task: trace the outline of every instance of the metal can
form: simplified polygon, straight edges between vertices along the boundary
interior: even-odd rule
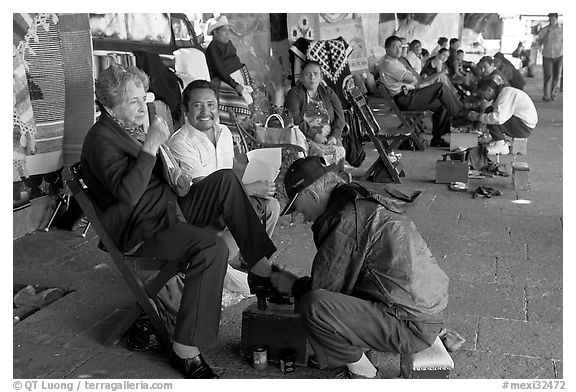
[[[280,371],[285,374],[286,373],[290,373],[294,371],[294,363],[296,356],[295,350],[291,349],[282,349],[279,355],[279,361]]]
[[[267,355],[267,351],[265,347],[263,346],[256,346],[253,348],[252,363],[254,368],[258,370],[262,370],[267,368],[268,364]]]

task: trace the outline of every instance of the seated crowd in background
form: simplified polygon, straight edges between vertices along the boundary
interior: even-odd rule
[[[452,118],[460,113],[462,105],[457,96],[445,83],[439,82],[421,87],[417,76],[412,73],[400,59],[401,55],[401,39],[396,36],[389,36],[385,42],[386,53],[380,64],[380,79],[401,110],[429,110],[433,111],[432,126],[432,137],[430,145],[434,147],[445,147],[449,145],[441,136],[450,132]]]

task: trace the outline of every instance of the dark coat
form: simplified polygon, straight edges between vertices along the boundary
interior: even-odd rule
[[[127,252],[143,241],[152,237],[159,231],[178,222],[177,213],[177,198],[163,176],[162,160],[142,151],[139,143],[126,133],[111,117],[104,112],[86,135],[81,154],[82,176],[95,202],[96,211],[108,233],[121,251]]]
[[[241,61],[237,54],[237,51],[231,41],[224,44],[213,39],[206,50],[206,59],[211,79],[218,78],[220,79],[234,88],[239,84],[231,78],[231,74],[239,69],[244,65]]]

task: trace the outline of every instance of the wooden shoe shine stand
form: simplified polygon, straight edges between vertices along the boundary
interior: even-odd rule
[[[527,162],[520,162],[516,160],[518,155],[527,155],[527,138],[513,138],[510,147],[510,151],[508,155],[512,155],[512,179],[515,190],[529,190],[529,177],[530,167]],[[500,158],[501,154],[497,154],[496,159],[497,163],[500,163]]]

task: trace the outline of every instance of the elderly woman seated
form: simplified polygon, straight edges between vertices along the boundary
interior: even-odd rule
[[[345,125],[344,114],[340,100],[332,89],[322,84],[322,74],[319,62],[309,60],[304,63],[300,77],[300,83],[289,90],[284,104],[293,116],[294,122],[306,136],[308,144],[308,154],[322,156],[328,165],[337,164],[339,169],[343,171],[345,155],[345,150],[342,144],[342,132]]]

